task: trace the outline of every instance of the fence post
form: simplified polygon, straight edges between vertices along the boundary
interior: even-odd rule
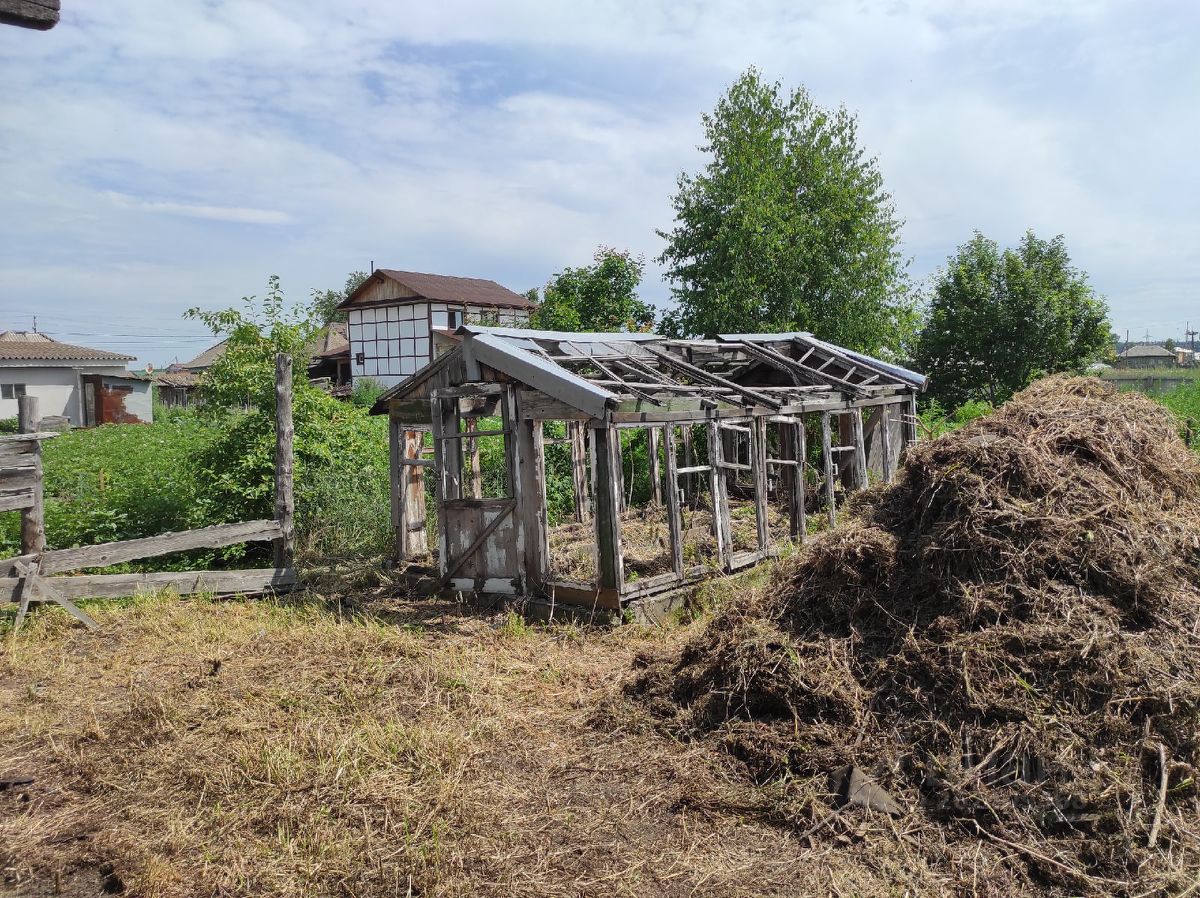
[[[292,378],[293,364],[291,356],[285,352],[276,355],[276,441],[275,478],[276,518],[281,526],[282,536],[274,542],[274,560],[276,568],[284,568],[292,563],[294,552],[293,443],[294,433],[292,406]]]
[[[43,473],[41,440],[36,440],[33,446],[31,456],[33,468],[33,505],[21,510],[21,538],[22,554],[33,554],[45,551],[46,545],[44,522]],[[21,396],[18,400],[18,428],[21,433],[34,433],[38,431],[40,422],[37,397],[32,396]]]

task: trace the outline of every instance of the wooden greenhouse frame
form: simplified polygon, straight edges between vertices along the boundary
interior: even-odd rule
[[[389,415],[392,511],[398,560],[405,562],[435,554],[436,566],[415,569],[430,590],[522,597],[531,601],[580,605],[612,612],[662,597],[715,572],[741,569],[776,553],[784,540],[804,540],[810,510],[820,510],[832,523],[839,493],[864,488],[872,478],[889,482],[895,475],[901,450],[916,439],[915,399],[927,380],[915,372],[827,343],[807,333],[722,335],[713,340],[674,340],[651,334],[568,333],[466,326],[457,330],[462,342],[380,397],[373,411]],[[641,578],[626,576],[621,524],[626,502],[620,433],[629,427],[646,430],[653,502],[665,508],[669,563],[667,572]],[[566,435],[554,440],[570,446],[574,520],[591,523],[597,576],[589,583],[557,576],[550,563],[545,460],[545,422],[564,422]],[[709,555],[700,563],[684,555],[680,496],[705,490],[710,511]],[[480,442],[486,438],[503,439],[504,495],[485,497],[481,489]],[[732,492],[752,510],[756,528],[749,548],[737,548],[731,529]],[[438,528],[436,554],[428,552],[425,474],[432,471]],[[778,538],[769,531],[767,503],[786,511],[787,533]],[[483,418],[501,422],[480,429]]]

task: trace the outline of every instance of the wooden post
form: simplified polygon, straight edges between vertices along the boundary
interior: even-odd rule
[[[519,413],[515,416],[518,475],[520,483],[519,504],[517,508],[518,520],[524,533],[524,564],[526,572],[525,585],[529,594],[541,588],[549,573],[548,528],[544,457],[544,434],[542,421],[526,419]]]
[[[831,417],[830,412],[821,412],[821,418],[824,490],[827,514],[830,527],[836,525],[836,511],[834,487],[834,467],[832,450]]]
[[[659,455],[659,427],[652,426],[647,429],[648,447],[650,466],[651,488],[651,501],[658,506],[663,503],[662,480],[662,473]],[[673,440],[668,440],[668,445],[673,444]],[[670,424],[666,429],[670,431]]]
[[[33,469],[33,482],[32,486],[33,504],[29,507],[21,510],[21,540],[22,554],[34,554],[43,552],[46,548],[44,512],[42,448],[40,440],[35,440],[29,456]],[[37,397],[25,395],[18,398],[18,428],[21,433],[34,433],[39,430],[40,422]]]
[[[424,445],[424,431],[404,430],[399,419],[389,418],[389,429],[392,461],[391,468],[393,524],[395,531],[396,560],[403,561],[428,554],[428,540],[426,532],[426,507],[424,483],[424,468],[417,464],[405,464],[410,461],[421,461]]]
[[[807,532],[806,509],[806,485],[805,481],[807,446],[805,424],[801,421],[794,425],[794,433],[792,442],[793,454],[796,464],[792,471],[790,498],[790,520],[792,537],[800,542],[805,542]]]
[[[692,429],[690,423],[684,423],[681,427],[681,440],[683,451],[684,467],[689,468],[695,466],[695,457],[693,443]],[[690,500],[694,497],[695,491],[693,487],[692,474],[684,474],[682,493],[685,499]]]
[[[674,426],[668,423],[664,429],[666,484],[666,509],[673,571],[677,577],[683,578],[683,550],[677,468],[675,453]],[[651,428],[650,432],[656,434],[658,428]]]
[[[618,495],[620,467],[619,442],[619,431],[612,426],[593,428],[592,433],[592,443],[594,451],[593,473],[596,531],[599,558],[600,588],[619,590],[623,582],[623,564],[620,534],[620,499]]]
[[[541,423],[533,420],[521,421],[517,401],[517,390],[514,384],[508,384],[501,397],[501,414],[504,432],[504,451],[509,490],[513,503],[515,530],[515,554],[524,562],[525,572],[521,577],[518,591],[528,593],[531,577],[541,581],[541,563],[536,557],[540,545],[533,547],[534,561],[530,566],[531,526],[536,531],[537,524],[535,498],[526,495],[526,486],[539,487],[531,469],[529,478],[522,473],[542,450]],[[483,524],[484,516],[481,512],[480,521]],[[537,430],[536,442],[533,432]]]
[[[482,499],[482,485],[480,451],[477,438],[467,437],[464,441],[467,455],[469,487],[470,498]],[[470,417],[463,420],[466,432],[471,433],[477,429],[477,418]]]
[[[722,467],[723,455],[722,434],[718,419],[710,418],[707,433],[709,460],[709,478],[713,520],[712,524],[718,564],[723,568],[728,569],[732,553],[732,537],[729,516],[729,508],[725,469]]]
[[[445,401],[435,397],[430,399],[435,481],[435,501],[437,512],[438,534],[438,568],[440,576],[444,579],[447,575],[448,568],[448,544],[445,509],[445,504],[449,496],[447,483],[448,475],[445,456],[446,444],[456,441],[443,439],[443,424],[446,417],[444,407]]]
[[[752,469],[758,548],[760,553],[766,553],[770,547],[771,540],[770,536],[768,515],[767,454],[767,422],[765,417],[759,416],[751,420],[750,463]]]
[[[902,451],[917,441],[918,437],[916,393],[909,395],[905,403],[905,410],[903,416],[903,431]]]
[[[895,477],[896,465],[892,453],[892,425],[891,404],[880,406],[881,420],[881,428],[879,432],[880,441],[879,445],[882,453],[882,473],[884,484],[891,484]]]
[[[288,567],[292,562],[294,555],[294,504],[293,481],[294,459],[293,454],[294,432],[292,408],[292,382],[293,364],[291,356],[285,352],[276,355],[276,439],[275,480],[276,518],[280,525],[282,534],[274,543],[274,560],[276,568]]]
[[[615,480],[619,511],[623,513],[627,509],[626,486],[624,472],[624,456],[619,429],[614,429],[615,440],[613,446],[615,453]]]
[[[858,409],[854,409],[849,413],[850,419],[853,450],[853,488],[859,490],[866,489],[869,484],[866,461],[865,440],[862,415]]]
[[[585,522],[589,517],[587,466],[586,428],[582,422],[573,421],[566,423],[570,442],[571,464],[574,507],[574,518],[576,522]]]

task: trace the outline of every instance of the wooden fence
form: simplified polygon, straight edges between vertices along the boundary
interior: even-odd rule
[[[44,525],[42,443],[58,434],[36,430],[39,421],[36,397],[22,397],[19,402],[19,431],[16,435],[0,437],[0,511],[21,510],[21,556],[0,560],[0,603],[12,602],[18,604],[14,627],[19,629],[32,605],[55,602],[93,630],[97,623],[73,603],[76,599],[132,596],[140,591],[170,588],[182,595],[204,592],[219,595],[254,594],[293,587],[297,578],[293,565],[294,537],[292,384],[292,359],[281,353],[276,360],[276,441],[275,470],[276,518],[225,524],[143,538],[65,549],[47,550]],[[222,547],[260,540],[274,543],[274,567],[261,569],[52,576],[189,550]]]

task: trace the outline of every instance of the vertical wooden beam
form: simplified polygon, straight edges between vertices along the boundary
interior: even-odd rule
[[[806,427],[802,420],[793,426],[792,448],[796,465],[792,470],[793,476],[791,481],[790,500],[790,521],[792,538],[800,542],[805,542],[807,531],[806,508],[806,464],[807,450]]]
[[[751,420],[750,461],[753,482],[758,548],[760,553],[765,553],[770,549],[771,539],[769,528],[767,470],[767,422],[764,416],[756,416]]]
[[[709,459],[709,479],[713,521],[713,530],[718,564],[725,569],[729,569],[732,552],[732,536],[729,515],[728,495],[725,470],[722,466],[723,456],[723,435],[717,419],[712,417],[707,426],[707,435]]]
[[[427,508],[424,468],[417,465],[405,465],[401,470],[401,507],[403,511],[404,533],[404,558],[422,557],[428,553]],[[424,430],[407,430],[402,432],[403,456],[405,460],[421,460],[424,452]]]
[[[546,507],[543,423],[539,420],[523,419],[523,415],[518,414],[516,448],[520,485],[520,501],[517,512],[524,534],[524,546],[525,584],[528,591],[538,590],[547,578],[549,570],[548,553],[548,521]]]
[[[906,400],[903,418],[903,431],[902,451],[918,441],[917,417],[917,405],[915,393],[910,393]]]
[[[853,448],[853,488],[859,490],[866,489],[869,484],[867,472],[864,428],[861,410],[855,409],[849,413]]]
[[[683,552],[680,501],[673,425],[667,424],[664,429],[666,485],[666,510],[673,570],[678,578],[683,578]],[[651,428],[650,433],[657,433],[657,428]]]
[[[435,479],[435,498],[438,528],[438,563],[439,573],[444,579],[448,570],[448,545],[445,503],[449,497],[448,490],[448,474],[445,456],[446,444],[457,441],[444,439],[445,406],[448,401],[435,398],[430,398]]]
[[[882,454],[882,476],[885,484],[891,484],[895,477],[896,467],[892,452],[892,404],[885,404],[879,408],[881,416],[881,426],[878,432],[879,436],[879,447]]]
[[[650,465],[651,491],[651,501],[658,506],[663,503],[662,480],[662,473],[659,455],[659,428],[655,426],[647,427],[648,450]],[[674,466],[669,463],[668,471]],[[670,425],[666,429],[670,431]],[[673,439],[669,442],[673,444]]]
[[[620,473],[619,432],[615,427],[602,426],[592,429],[595,528],[599,559],[600,587],[621,590],[623,583],[623,565],[620,532],[620,498],[618,494]]]
[[[479,444],[477,439],[473,437],[468,437],[464,440],[467,456],[468,478],[470,498],[478,499],[482,498],[482,482]],[[465,419],[464,424],[466,432],[471,433],[477,429],[477,418],[471,417]]]
[[[391,522],[393,529],[394,550],[396,561],[403,561],[408,557],[406,535],[408,530],[403,499],[404,489],[403,485],[405,468],[402,464],[404,449],[404,442],[399,420],[389,413],[388,423],[389,445],[389,475]]]
[[[823,470],[823,483],[827,515],[830,528],[836,524],[836,510],[834,486],[834,467],[832,449],[831,416],[829,412],[821,412]]]
[[[683,450],[684,467],[690,467],[696,466],[691,423],[684,423],[681,427],[681,441]],[[682,491],[684,498],[690,500],[696,494],[693,485],[692,474],[684,475]]]
[[[589,519],[586,430],[583,422],[569,421],[567,425],[570,449],[575,521],[581,523]]]
[[[42,450],[41,440],[35,440],[31,448],[30,459],[33,469],[33,504],[29,507],[21,510],[21,540],[22,554],[34,554],[42,552],[46,549],[46,542],[44,516],[44,492]],[[18,428],[21,433],[36,433],[40,426],[40,420],[37,397],[25,395],[18,398]]]
[[[527,511],[528,500],[525,495],[525,482],[521,473],[522,464],[520,456],[522,449],[533,452],[532,426],[536,426],[540,432],[540,422],[526,421],[523,429],[517,406],[517,387],[511,384],[506,387],[501,399],[501,408],[503,428],[506,432],[504,439],[504,452],[510,494],[514,502],[516,532],[515,551],[516,557],[527,563],[526,549],[530,542],[526,516],[522,513]],[[529,584],[528,567],[520,578],[519,591],[526,591]]]
[[[294,515],[295,511],[293,485],[294,457],[293,453],[294,433],[292,401],[293,371],[293,362],[290,354],[280,353],[276,357],[276,381],[275,385],[276,413],[275,497],[276,507],[276,518],[281,526],[282,536],[274,542],[274,561],[278,569],[291,564],[294,556]]]
[[[627,509],[626,486],[624,472],[624,455],[619,430],[615,430],[616,439],[613,445],[615,452],[615,480],[619,511],[623,512]]]

